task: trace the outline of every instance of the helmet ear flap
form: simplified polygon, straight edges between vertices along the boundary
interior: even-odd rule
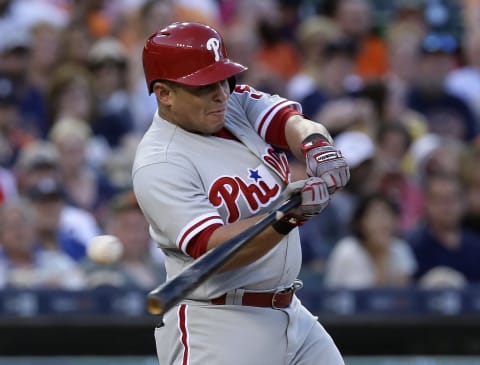
[[[153,92],[153,87],[156,81],[159,81],[157,80],[153,80],[153,82],[152,80],[148,86],[149,95],[151,95]]]
[[[234,90],[236,85],[236,77],[234,76],[232,76],[227,79],[228,80],[229,90],[230,88],[230,93],[233,93]]]

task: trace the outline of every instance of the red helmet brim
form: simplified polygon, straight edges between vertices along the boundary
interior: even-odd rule
[[[196,86],[211,84],[226,79],[244,71],[248,68],[240,64],[232,61],[226,58],[225,60],[215,63],[207,67],[200,69],[195,72],[172,81],[187,85]]]

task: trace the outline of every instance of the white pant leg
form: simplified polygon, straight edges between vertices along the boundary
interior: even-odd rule
[[[246,365],[287,365],[287,351],[286,334],[289,320],[287,315],[282,311],[269,308],[263,308],[233,305],[181,305],[168,312],[164,319],[165,326],[155,329],[155,338],[160,365]]]
[[[332,339],[314,316],[296,298],[290,309],[284,310],[233,305],[180,305],[168,312],[164,319],[165,325],[155,330],[156,347],[160,365],[246,365],[344,365],[344,361]]]
[[[318,321],[317,317],[314,316],[301,304],[297,297],[287,311],[289,315],[290,321],[287,333],[288,341],[288,365],[345,365],[344,361],[339,351],[332,338]]]

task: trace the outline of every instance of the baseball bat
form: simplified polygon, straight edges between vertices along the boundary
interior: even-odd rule
[[[224,243],[208,251],[200,258],[189,265],[177,275],[151,291],[147,294],[147,308],[150,314],[161,315],[165,313],[210,277],[230,258],[243,247],[247,245],[255,237],[266,229],[272,224],[282,218],[284,214],[301,204],[301,198],[300,193],[292,196],[279,207],[270,213],[252,226],[242,232]]]

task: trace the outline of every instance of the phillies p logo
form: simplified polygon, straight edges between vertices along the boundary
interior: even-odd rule
[[[220,60],[220,55],[219,51],[220,43],[218,39],[216,38],[209,38],[206,44],[207,49],[213,51],[214,53],[214,57],[217,62]]]

